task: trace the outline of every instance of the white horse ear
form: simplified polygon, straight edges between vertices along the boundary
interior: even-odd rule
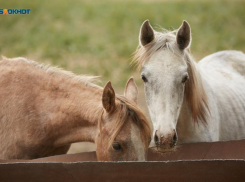
[[[132,76],[127,82],[124,94],[125,97],[130,100],[137,104],[138,89],[136,83],[135,84],[134,80]]]
[[[146,45],[154,40],[154,31],[149,22],[149,20],[145,20],[142,25],[140,29],[139,39],[139,43],[141,46],[145,46]]]
[[[114,111],[116,107],[115,100],[115,93],[110,81],[105,85],[102,96],[102,103],[105,110],[109,113],[113,112]]]
[[[187,21],[184,20],[177,33],[176,39],[179,49],[183,50],[189,46],[190,46],[191,40],[191,30],[190,26]]]

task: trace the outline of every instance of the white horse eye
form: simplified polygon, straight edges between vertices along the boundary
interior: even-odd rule
[[[144,82],[145,82],[149,81],[147,79],[143,74],[141,77]]]
[[[122,148],[120,144],[121,143],[115,142],[113,142],[112,146],[114,150],[120,151],[121,149],[122,151]]]
[[[182,83],[185,83],[189,78],[189,76],[187,75],[183,77],[185,78],[182,79]]]

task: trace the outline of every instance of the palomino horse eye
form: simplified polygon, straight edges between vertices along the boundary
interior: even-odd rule
[[[112,144],[113,149],[118,151],[122,150],[122,148],[120,144],[121,143],[115,142]]]
[[[189,76],[187,75],[183,77],[185,78],[182,79],[182,83],[185,83],[189,78]]]
[[[143,75],[141,77],[144,82],[146,83],[148,81],[146,77]]]

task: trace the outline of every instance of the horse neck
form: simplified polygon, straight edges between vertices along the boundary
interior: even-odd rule
[[[194,130],[192,118],[189,106],[185,99],[184,99],[179,116],[176,129],[177,131],[178,137],[178,141],[181,143],[186,143],[189,138],[192,138],[192,135]]]
[[[62,146],[73,143],[85,141],[94,142],[97,135],[98,126],[97,126],[100,115],[102,111],[102,102],[101,104],[102,89],[98,87],[94,87],[86,86],[80,83],[71,83],[68,81],[61,80],[60,82],[56,83],[59,87],[59,90],[54,92],[50,89],[49,95],[45,99],[47,104],[43,103],[48,116],[48,121],[47,126],[50,139],[53,138],[53,144],[56,146]],[[55,93],[56,97],[52,97]]]
[[[205,128],[205,125],[199,121],[200,122],[196,123],[194,122],[192,117],[191,110],[188,103],[186,99],[184,99],[182,104],[181,109],[178,120],[177,129],[176,127],[177,131],[180,144],[181,143],[195,142],[195,140],[199,141],[197,130],[197,125],[199,126],[199,130],[201,126],[201,128]],[[206,88],[208,87],[208,83],[203,74],[199,68],[197,63],[191,58],[189,54],[188,53],[187,57],[191,63],[192,63],[199,78],[200,78],[199,81],[201,81],[203,88],[206,94]]]

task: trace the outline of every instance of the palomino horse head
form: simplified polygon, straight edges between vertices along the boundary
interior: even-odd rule
[[[109,81],[104,88],[102,98],[103,111],[100,118],[99,125],[99,133],[96,142],[97,147],[96,152],[98,160],[103,161],[137,161],[139,160],[144,161],[146,158],[147,150],[151,137],[152,132],[149,121],[147,119],[137,106],[137,96],[138,92],[136,84],[134,82],[133,78],[130,78],[126,86],[124,97],[122,96],[116,96],[113,88]]]
[[[188,23],[185,20],[177,31],[167,32],[169,31],[161,32],[157,32],[153,30],[147,19],[141,26],[139,38],[140,45],[135,54],[134,60],[141,69],[141,77],[144,82],[146,100],[151,118],[154,126],[154,132],[153,134],[154,142],[160,150],[172,149],[176,144],[178,138],[176,130],[177,123],[184,98],[189,104],[194,122],[198,119],[205,120],[204,116],[205,114],[204,108],[205,102],[201,102],[201,100],[205,100],[206,95],[202,91],[203,89],[198,85],[200,81],[195,66],[190,60],[189,49],[191,42],[191,29]]]

